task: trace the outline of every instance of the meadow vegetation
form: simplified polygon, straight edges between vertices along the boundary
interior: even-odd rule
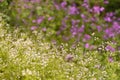
[[[93,0],[92,1],[88,0],[81,1],[77,0],[37,0],[0,0],[0,12],[1,10],[0,17],[0,80],[120,80],[120,27],[119,6],[115,6],[116,9],[112,8],[111,10],[111,5],[113,5],[110,0],[104,0],[106,1],[101,0],[97,1]],[[112,2],[116,4],[120,2],[116,0]]]

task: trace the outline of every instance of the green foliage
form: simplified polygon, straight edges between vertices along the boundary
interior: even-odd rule
[[[57,80],[55,79],[62,80],[72,80],[70,79],[77,80],[95,80],[93,79],[100,80],[119,80],[120,78],[120,65],[119,60],[115,60],[118,56],[116,54],[112,53],[101,53],[101,54],[96,51],[90,51],[83,54],[82,55],[82,51],[81,47],[70,48],[70,49],[67,48],[68,44],[62,44],[61,47],[56,46],[51,43],[46,42],[45,38],[44,40],[44,36],[41,32],[35,31],[29,33],[22,27],[16,29],[16,28],[11,29],[11,27],[9,26],[4,25],[7,24],[3,19],[1,19],[0,24],[0,79],[3,80],[3,79],[8,80]],[[73,58],[70,62],[66,61],[66,58],[65,58],[67,54],[71,54],[73,57]],[[111,56],[113,57],[113,61],[111,63],[109,60],[109,56]],[[69,53],[69,49],[71,52],[73,53]]]
[[[61,31],[61,35],[56,35],[56,33],[60,28],[62,20],[66,17],[67,12],[62,9],[58,10],[55,9],[53,1],[48,0],[44,0],[39,3],[37,3],[23,2],[26,0],[5,0],[1,2],[0,3],[0,11],[3,13],[0,13],[0,80],[58,80],[112,80],[120,80],[120,51],[113,52],[107,51],[105,49],[106,45],[109,45],[113,47],[119,47],[120,43],[119,38],[120,40],[120,37],[118,36],[112,39],[106,40],[102,39],[103,32],[98,32],[95,27],[100,25],[106,23],[103,19],[104,12],[102,15],[87,12],[85,9],[81,8],[79,12],[83,12],[87,18],[86,20],[94,17],[98,19],[98,21],[94,23],[97,25],[92,25],[91,26],[92,22],[83,23],[83,19],[79,15],[75,16],[71,15],[67,15],[67,19],[68,18],[65,22],[67,26],[67,28],[63,31]],[[70,36],[71,23],[72,20],[77,20],[77,18],[81,22],[77,25],[80,26],[84,23],[84,24],[85,24],[85,33],[84,31],[81,37],[80,40],[75,37],[77,36]],[[88,43],[95,45],[95,50],[85,48],[85,42],[82,42],[82,41],[84,34],[89,34],[92,38]],[[107,9],[106,11],[115,11],[118,13],[120,12],[119,7],[118,5],[114,5],[119,3],[119,1],[117,0],[113,1],[114,3],[110,0],[111,1],[109,5],[107,7],[106,5]],[[65,0],[68,2],[68,6],[69,8],[72,3],[76,3],[78,8],[80,8],[82,4],[80,0]],[[37,24],[33,22],[33,20],[37,20],[39,16],[44,16],[46,20],[41,23],[42,24]],[[102,5],[103,0],[95,1],[97,0],[94,0],[90,1],[91,7],[95,5]],[[64,34],[65,37],[71,37],[70,40],[66,41],[62,40]],[[37,30],[30,30],[31,26],[38,26]],[[48,18],[50,17],[54,17],[55,18],[49,21]],[[55,2],[59,3],[63,1],[64,0],[58,0]],[[43,28],[47,28],[46,32],[42,30]],[[49,42],[52,40],[56,40],[56,42],[55,43],[53,42]],[[106,26],[106,25],[102,25],[104,30]],[[111,23],[106,24],[111,27]],[[60,45],[56,44],[57,41]],[[70,59],[67,57],[69,54]],[[112,9],[111,6],[115,6]],[[113,10],[116,8],[118,10]],[[4,15],[7,14],[8,16]],[[112,42],[117,41],[114,43]]]
[[[0,3],[0,12],[2,12],[6,14],[9,12],[9,5],[11,4],[12,0],[1,0]]]
[[[116,12],[118,17],[119,15],[120,17],[120,7],[119,3],[120,5],[120,0],[109,0],[109,4],[106,5],[106,11],[111,12]]]

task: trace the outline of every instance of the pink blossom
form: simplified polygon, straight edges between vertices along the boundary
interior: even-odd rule
[[[100,14],[100,12],[104,11],[104,7],[97,6],[93,6],[93,7],[92,11],[97,14]]]
[[[48,20],[49,21],[53,20],[55,18],[53,17],[49,17]]]
[[[90,47],[89,43],[86,43],[85,45],[85,49],[86,47],[87,49]]]
[[[43,15],[41,18],[40,16],[37,20],[38,25],[39,24],[42,23],[42,22],[44,19]]]
[[[69,9],[68,13],[71,15],[74,15],[79,14],[78,8],[75,6],[70,6]]]
[[[41,31],[46,32],[47,29],[45,27],[41,29],[43,30]]]
[[[91,36],[87,34],[85,34],[83,40],[85,42],[89,40],[90,40]]]
[[[73,55],[69,54],[67,54],[65,58],[65,60],[69,62],[70,61],[72,61],[73,57]]]
[[[31,30],[35,30],[39,27],[36,26],[33,26],[32,25]]]
[[[113,62],[113,58],[110,56],[108,59],[109,62]]]
[[[64,10],[66,8],[67,4],[66,0],[65,2],[64,0],[61,4],[61,6]]]
[[[108,51],[115,52],[115,50],[112,46],[108,45],[104,48]]]

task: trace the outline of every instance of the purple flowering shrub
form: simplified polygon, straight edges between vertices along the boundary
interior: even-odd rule
[[[117,50],[119,50],[120,42],[119,43],[120,27],[120,18],[119,18],[115,16],[117,14],[114,12],[106,12],[105,5],[109,4],[109,1],[107,0],[98,0],[100,1],[92,0],[93,1],[87,0],[82,1],[76,0],[77,1],[61,0],[51,0],[53,1],[45,0],[47,1],[39,0],[13,0],[13,2],[11,4],[12,13],[11,14],[12,18],[14,19],[12,23],[16,25],[23,25],[30,29],[32,31],[34,31],[35,30],[44,32],[44,34],[50,34],[45,36],[45,37],[52,41],[60,43],[67,43],[71,46],[70,47],[77,45],[78,43],[84,48],[88,50],[92,50],[100,48],[98,47],[100,46],[104,46],[105,51],[109,51],[113,52]]]

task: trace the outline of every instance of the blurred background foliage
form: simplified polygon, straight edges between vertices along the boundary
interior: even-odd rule
[[[61,32],[61,35],[53,35],[57,33],[54,31],[58,31],[60,28],[62,20],[65,18],[66,14],[66,12],[62,10],[59,11],[55,10],[55,6],[52,5],[55,4],[59,4],[64,1],[62,0],[41,0],[40,2],[36,3],[33,2],[29,3],[31,1],[35,1],[33,0],[1,0],[0,3],[0,12],[4,13],[5,14],[10,17],[10,20],[7,22],[11,25],[16,27],[23,26],[28,29],[32,26],[39,26],[40,29],[37,30],[41,30],[43,28],[48,28],[48,32],[52,32],[48,35],[46,35],[49,39],[53,39],[56,38],[61,41],[60,39],[70,35],[72,34],[69,32],[71,27],[71,20],[74,19],[78,19],[82,21],[81,17],[68,15],[68,21],[67,19],[66,23],[68,27],[66,30]],[[117,16],[120,16],[120,0],[109,0],[109,4],[103,5],[103,0],[95,1],[97,0],[90,0],[90,3],[91,7],[95,5],[105,6],[105,13],[110,12],[112,11],[117,13]],[[78,9],[82,4],[82,1],[78,0],[64,0],[68,2],[67,6],[72,4],[73,3],[77,4]],[[82,34],[90,34],[91,37],[92,29],[91,26],[89,24],[92,24],[90,23],[88,24],[86,24],[84,25],[88,27],[86,28],[86,32]],[[33,20],[37,20],[40,16],[44,16],[45,18],[45,20],[40,24],[33,23]],[[87,13],[87,11],[81,9],[85,15],[90,18],[92,17],[91,14]],[[50,21],[51,22],[47,22],[47,18],[52,17],[56,17],[55,19]],[[96,40],[96,43],[93,41],[89,43],[93,43],[97,44],[101,43],[102,40],[98,40],[98,43]],[[102,24],[105,21],[100,20],[97,24],[98,25]],[[76,40],[78,38],[72,38],[70,42],[70,43]],[[97,37],[101,36],[101,33],[94,32],[98,34],[97,35]],[[80,22],[79,26],[81,26],[82,23]],[[87,29],[90,28],[91,28],[91,29]],[[102,39],[101,37],[100,39]],[[57,3],[54,3],[55,2]]]
[[[18,18],[19,17],[28,18],[29,12],[29,10],[22,10],[24,11],[20,10],[26,14],[22,15],[24,14],[18,15],[18,17],[17,16],[16,18],[16,14],[18,14],[17,10],[14,8],[20,7],[18,5],[22,4],[18,2],[22,1],[20,0],[21,1],[17,0],[0,0],[0,12],[1,12],[11,17],[12,21],[10,23],[13,25],[16,21],[17,25],[20,25],[22,22],[22,20],[18,20]],[[106,12],[116,12],[117,16],[120,16],[120,0],[109,0],[109,4],[104,5],[106,9]],[[76,6],[80,6],[81,5],[81,1],[77,0],[73,1],[75,0],[65,0],[69,3],[73,3],[74,2],[78,5]],[[97,4],[102,5],[103,0],[95,1],[97,0],[94,0],[90,1],[91,6],[92,5],[96,3]],[[58,0],[55,2],[59,3],[63,1],[64,0]],[[33,13],[40,13],[36,10],[33,10]],[[43,2],[48,2],[48,0],[44,0]],[[43,13],[45,11],[43,8]],[[43,4],[42,4],[43,6],[45,5]],[[50,0],[49,2],[51,2]],[[35,8],[35,5],[34,6]]]
[[[106,5],[106,11],[109,12],[116,12],[118,17],[119,15],[120,17],[120,0],[109,0],[109,4]]]

